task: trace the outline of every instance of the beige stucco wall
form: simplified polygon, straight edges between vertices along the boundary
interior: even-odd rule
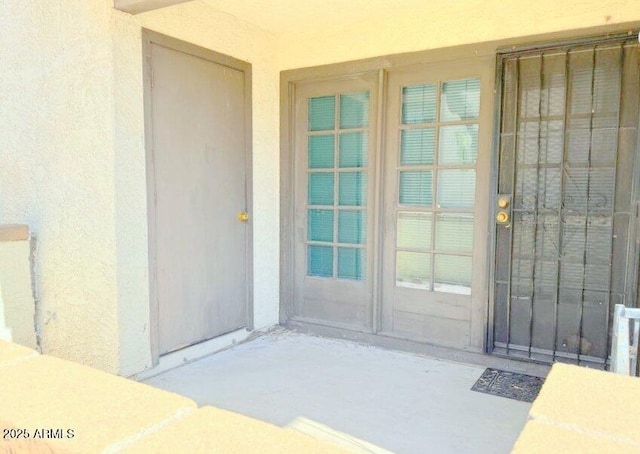
[[[345,25],[340,21],[335,21],[335,25],[294,35],[285,34],[279,38],[279,67],[284,70],[386,55],[519,37],[618,24],[640,20],[640,3],[636,0],[460,0],[456,1],[426,2],[423,8],[411,10],[403,9],[401,2],[377,18]]]
[[[26,2],[19,0],[3,0],[0,4],[0,156],[0,222],[28,224],[37,238],[39,245],[35,262],[35,277],[38,296],[38,320],[43,351],[112,371],[118,370],[117,340],[117,293],[114,222],[114,189],[113,82],[110,10],[107,0],[37,0]]]
[[[636,0],[504,2],[499,0],[447,2],[417,12],[391,8],[383,17],[313,32],[277,37],[249,23],[215,10],[199,0],[133,17],[113,9],[110,0],[3,0],[0,4],[0,212],[0,223],[27,223],[38,240],[35,270],[37,317],[43,352],[129,376],[150,366],[144,122],[142,95],[141,27],[146,27],[253,63],[254,266],[255,326],[259,328],[277,323],[279,274],[279,147],[279,70],[438,47],[639,20],[640,8]]]

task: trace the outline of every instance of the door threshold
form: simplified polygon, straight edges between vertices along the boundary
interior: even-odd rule
[[[201,342],[166,354],[160,357],[156,366],[129,377],[137,381],[145,380],[157,375],[208,356],[234,346],[255,336],[255,332],[249,331],[245,328],[241,328],[206,341]]]
[[[325,337],[351,341],[377,347],[430,357],[448,361],[504,370],[542,377],[546,376],[550,369],[549,365],[539,364],[511,358],[503,358],[484,353],[476,349],[464,349],[448,347],[423,343],[397,337],[392,337],[379,333],[375,334],[359,332],[340,328],[294,320],[290,320],[283,326],[297,332]]]

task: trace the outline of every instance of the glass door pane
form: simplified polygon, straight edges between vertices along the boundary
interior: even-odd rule
[[[478,137],[480,118],[480,79],[475,77],[460,78],[453,75],[436,80],[420,81],[430,74],[426,71],[390,76],[386,161],[386,215],[391,229],[385,236],[385,260],[383,300],[383,328],[392,334],[417,340],[452,345],[468,345],[469,328],[473,266],[473,244],[475,228],[476,166],[479,144]]]
[[[367,127],[369,123],[369,92],[357,92],[330,96],[310,97],[308,101],[307,176],[308,180],[307,205],[314,208],[307,210],[307,240],[311,243],[308,247],[307,276],[359,280],[364,279],[364,252],[360,250],[366,243],[367,229],[365,208],[367,200],[367,167],[369,144]],[[347,248],[337,246],[341,244],[352,244],[357,246]]]
[[[372,178],[376,173],[376,163],[378,95],[379,74],[376,70],[348,78],[340,77],[294,82],[293,116],[291,124],[293,128],[292,147],[295,172],[291,187],[284,190],[293,192],[293,215],[290,222],[282,227],[294,238],[291,257],[282,258],[286,266],[292,266],[292,297],[285,316],[301,321],[349,327],[361,331],[371,330],[373,323],[373,267],[368,264],[372,261],[374,242],[373,225],[376,214]]]
[[[470,294],[473,227],[473,211],[475,199],[475,166],[478,145],[479,79],[465,79],[431,84],[410,85],[402,87],[402,120],[399,127],[400,151],[397,166],[398,173],[396,283],[401,286],[415,286],[418,281],[421,288],[450,293]],[[460,252],[462,256],[438,254],[445,251]],[[421,212],[407,212],[411,207],[420,208]],[[434,230],[436,234],[436,242],[431,243]]]

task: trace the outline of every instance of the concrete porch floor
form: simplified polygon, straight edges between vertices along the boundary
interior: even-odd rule
[[[508,453],[525,424],[530,404],[471,391],[471,387],[484,371],[484,367],[377,348],[346,341],[316,337],[279,329],[254,340],[145,380],[147,384],[187,396],[201,405],[213,405],[284,427],[301,416],[397,453]]]

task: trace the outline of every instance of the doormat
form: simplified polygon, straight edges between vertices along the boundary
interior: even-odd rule
[[[544,382],[543,378],[517,373],[487,368],[482,375],[473,386],[471,390],[525,402],[533,402],[537,396]]]

